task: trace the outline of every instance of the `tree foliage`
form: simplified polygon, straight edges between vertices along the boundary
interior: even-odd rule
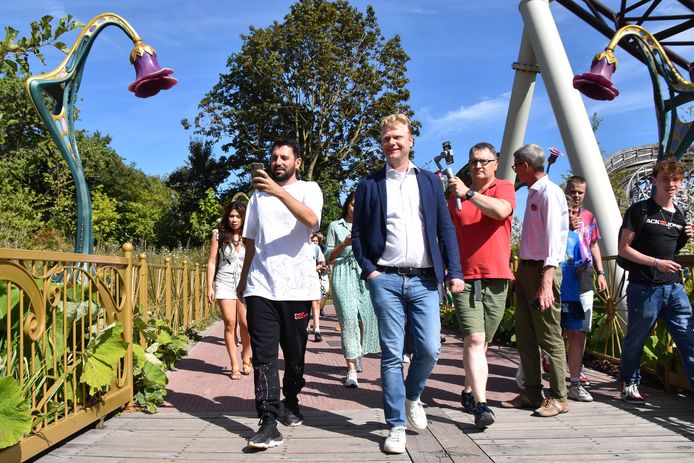
[[[206,197],[208,190],[219,191],[220,186],[229,176],[227,165],[229,160],[224,156],[217,160],[212,152],[213,144],[209,141],[191,140],[189,148],[189,155],[185,165],[177,169],[168,176],[165,184],[175,192],[177,200],[177,204],[175,208],[169,210],[164,220],[164,226],[169,232],[165,239],[165,244],[171,247],[180,245],[193,246],[202,244],[204,240],[191,232],[191,219],[194,213],[199,210],[201,200]]]
[[[405,73],[408,56],[403,50],[398,35],[387,40],[381,33],[373,8],[368,6],[363,14],[346,1],[300,0],[292,6],[282,23],[275,22],[266,28],[251,27],[239,52],[229,55],[227,71],[199,105],[200,112],[195,121],[198,132],[215,141],[223,141],[223,151],[234,151],[234,156],[229,159],[229,168],[240,170],[240,180],[248,180],[245,169],[253,161],[267,161],[271,142],[279,136],[290,136],[298,141],[303,151],[303,178],[310,180],[336,179],[343,186],[345,181],[359,178],[381,164],[378,148],[378,121],[382,116],[396,111],[411,114]],[[236,186],[247,186],[240,182]]]
[[[219,201],[217,200],[214,189],[209,188],[206,192],[204,197],[200,199],[197,211],[194,211],[191,216],[190,223],[191,235],[202,242],[209,238],[213,228],[217,225],[217,220],[221,214]]]
[[[58,40],[61,35],[74,29],[84,27],[83,23],[74,20],[71,14],[59,19],[57,25],[53,28],[53,17],[45,14],[40,21],[31,22],[31,35],[26,37],[19,37],[19,31],[9,26],[5,26],[5,36],[0,45],[0,74],[12,76],[29,72],[29,56],[35,56],[43,65],[45,62],[41,49],[46,46],[53,46],[64,52],[68,53],[68,47],[62,42]]]

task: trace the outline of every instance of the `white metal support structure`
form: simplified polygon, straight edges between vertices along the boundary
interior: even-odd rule
[[[512,66],[516,71],[506,119],[506,124],[501,149],[502,154],[498,171],[499,176],[512,182],[515,176],[512,166],[513,162],[512,153],[522,145],[525,134],[535,86],[536,74],[541,70],[535,58],[526,25],[523,32],[518,59]]]
[[[532,71],[533,65],[538,65],[545,84],[562,139],[573,172],[586,178],[588,185],[586,204],[596,215],[602,234],[601,247],[604,255],[615,255],[617,251],[617,236],[621,221],[621,216],[585,106],[578,91],[572,87],[573,74],[547,0],[520,0],[519,8],[525,26],[519,54],[519,62],[514,65],[516,72],[503,139],[501,151],[504,155],[500,167],[499,175],[513,182],[512,153],[523,144],[534,87],[535,75]]]

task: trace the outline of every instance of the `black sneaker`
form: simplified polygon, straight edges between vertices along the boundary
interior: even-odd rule
[[[266,416],[260,419],[260,428],[248,441],[248,447],[261,449],[265,449],[278,446],[283,444],[283,437],[277,428],[277,422],[275,418],[268,416]]]
[[[315,331],[314,338],[314,342],[320,342],[322,341],[322,337],[319,331]]]
[[[285,426],[298,426],[303,424],[303,416],[300,411],[298,404],[295,406],[287,406],[285,402]]]
[[[495,422],[495,415],[493,411],[487,406],[486,402],[479,402],[474,409],[475,422],[475,426],[480,429],[484,429],[491,425]]]
[[[475,402],[474,395],[470,392],[465,392],[464,389],[461,393],[460,401],[463,408],[466,413],[473,414],[475,410]]]

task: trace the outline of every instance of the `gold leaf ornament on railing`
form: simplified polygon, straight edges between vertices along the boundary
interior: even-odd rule
[[[36,341],[40,339],[45,329],[46,305],[43,297],[33,277],[21,266],[13,262],[0,262],[0,281],[7,281],[18,286],[23,295],[29,299],[29,303],[30,310],[26,315],[24,323],[24,331],[27,337],[33,341]],[[8,296],[10,293],[10,287],[8,284]]]

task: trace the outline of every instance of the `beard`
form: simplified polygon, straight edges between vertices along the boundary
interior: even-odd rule
[[[278,183],[282,183],[285,182],[291,178],[295,175],[296,169],[295,167],[290,167],[292,168],[287,168],[284,173],[280,174],[278,174],[274,171],[272,172],[272,176],[271,176],[274,181]]]

